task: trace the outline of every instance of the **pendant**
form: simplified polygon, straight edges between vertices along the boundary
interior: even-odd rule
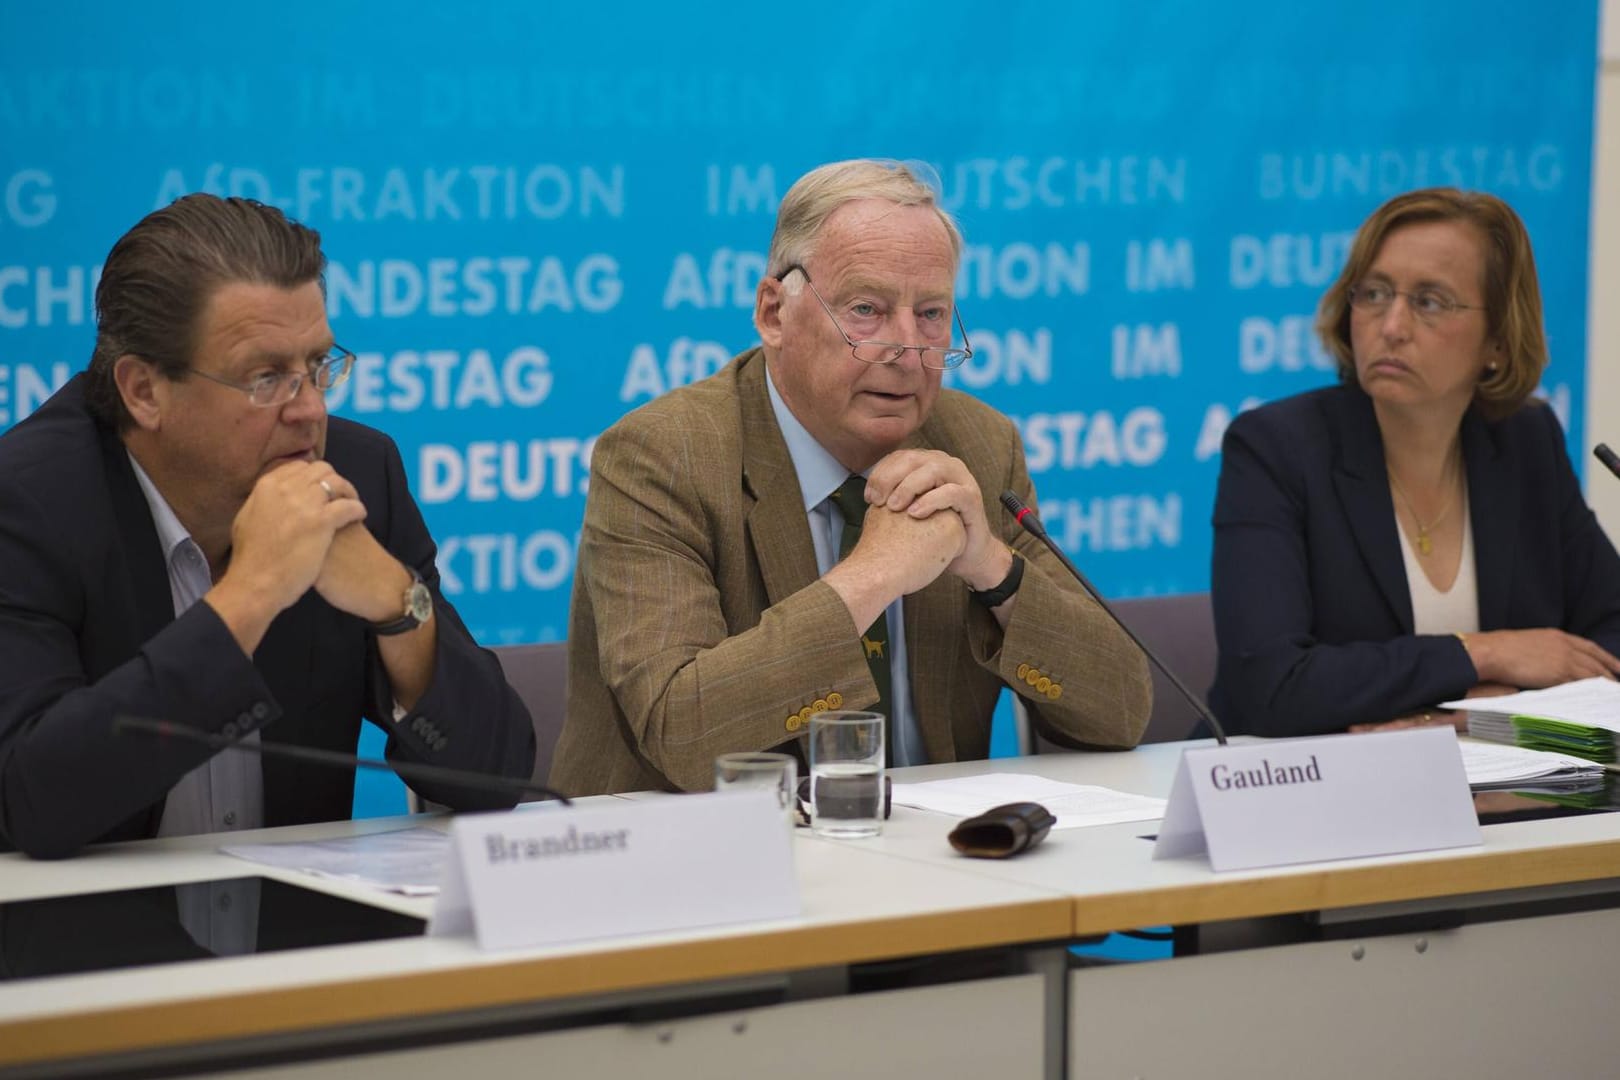
[[[1432,550],[1432,542],[1426,531],[1420,531],[1416,542],[1420,555],[1427,556],[1431,554]]]

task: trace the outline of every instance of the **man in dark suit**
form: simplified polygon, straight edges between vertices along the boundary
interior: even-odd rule
[[[796,745],[813,714],[831,709],[873,709],[885,715],[895,765],[981,758],[989,753],[991,711],[1005,685],[1024,695],[1042,732],[1069,745],[1126,748],[1139,741],[1150,711],[1151,686],[1142,654],[1041,544],[1017,527],[996,501],[1005,488],[1035,500],[1018,432],[1010,420],[967,395],[941,387],[943,372],[970,354],[952,300],[961,237],[930,191],[903,166],[873,160],[824,165],[797,181],[783,200],[754,314],[761,341],[711,378],[668,395],[618,422],[596,445],[571,612],[568,717],[554,759],[550,782],[572,794],[709,787],[717,753]]]
[[[97,290],[98,336],[90,367],[0,440],[0,840],[33,855],[61,857],[87,843],[348,817],[353,773],[112,732],[116,716],[158,717],[226,736],[353,751],[362,716],[389,732],[387,757],[527,779],[533,762],[533,727],[493,656],[479,648],[438,592],[433,543],[408,490],[397,448],[380,432],[327,416],[322,393],[347,375],[353,356],[335,345],[326,319],[318,234],[255,202],[194,194],[147,216],[113,246]],[[498,808],[513,799],[419,782],[418,791],[460,808]]]

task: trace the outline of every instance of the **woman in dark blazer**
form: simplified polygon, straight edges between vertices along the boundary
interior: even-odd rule
[[[1220,659],[1210,702],[1228,730],[1271,736],[1317,734],[1414,717],[1443,700],[1620,673],[1620,558],[1584,502],[1553,410],[1529,398],[1548,361],[1534,261],[1523,224],[1507,204],[1490,195],[1432,188],[1399,196],[1378,209],[1361,227],[1341,276],[1323,299],[1317,329],[1339,363],[1341,385],[1275,402],[1238,416],[1226,432],[1215,511],[1212,596]]]

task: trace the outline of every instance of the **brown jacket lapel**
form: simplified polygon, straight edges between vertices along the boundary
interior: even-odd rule
[[[816,560],[796,472],[770,402],[765,381],[765,357],[761,351],[738,374],[739,406],[742,428],[743,487],[752,504],[747,511],[747,528],[771,605],[778,603],[818,579]],[[742,584],[720,581],[722,591]]]

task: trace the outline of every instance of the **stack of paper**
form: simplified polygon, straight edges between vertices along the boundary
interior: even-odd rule
[[[417,827],[404,830],[368,834],[322,841],[222,846],[221,852],[249,861],[352,882],[409,896],[433,895],[438,892],[442,866],[448,852],[449,837],[436,829]]]
[[[1541,789],[1586,788],[1601,784],[1604,771],[1601,765],[1575,756],[1515,747],[1463,741],[1459,743],[1470,788],[1478,790],[1536,788]]]
[[[1443,703],[1443,707],[1467,710],[1469,734],[1490,741],[1573,755],[1609,765],[1616,762],[1616,735],[1620,730],[1620,682],[1603,678],[1592,678],[1549,688],[1496,697],[1467,699]]]
[[[1159,819],[1164,815],[1166,800],[1127,793],[1096,786],[1071,784],[1029,774],[990,773],[947,780],[893,785],[892,798],[893,803],[963,818],[973,817],[999,805],[1025,801],[1039,802],[1056,817],[1055,829]]]

